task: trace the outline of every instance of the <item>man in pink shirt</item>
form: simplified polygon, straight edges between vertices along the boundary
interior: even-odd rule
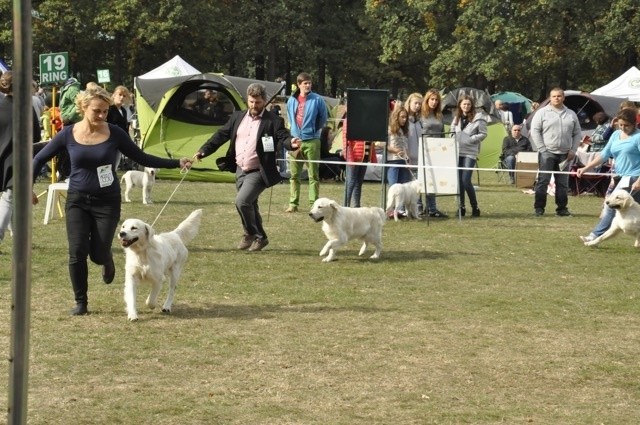
[[[264,190],[280,182],[282,178],[276,166],[276,154],[282,144],[288,150],[298,149],[301,142],[299,138],[292,138],[277,115],[265,109],[267,97],[266,90],[262,84],[254,83],[247,88],[248,110],[235,112],[226,124],[222,127],[195,153],[194,158],[201,159],[211,154],[228,141],[231,141],[226,155],[218,160],[219,170],[235,172],[237,193],[235,204],[243,225],[244,233],[237,248],[241,250],[260,251],[270,243],[263,227],[257,199]]]

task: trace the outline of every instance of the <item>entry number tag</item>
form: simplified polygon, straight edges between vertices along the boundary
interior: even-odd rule
[[[275,150],[274,141],[272,136],[263,136],[262,139],[263,148],[264,152],[274,152]]]
[[[99,183],[101,188],[107,187],[113,184],[114,180],[113,174],[111,170],[111,164],[107,165],[104,165],[97,168],[97,172]]]
[[[629,188],[631,185],[630,178],[632,177],[628,176],[623,176],[625,177],[622,177],[618,185],[618,188],[624,189],[625,188]]]

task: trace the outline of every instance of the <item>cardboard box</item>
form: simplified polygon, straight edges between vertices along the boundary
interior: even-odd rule
[[[538,171],[538,156],[537,152],[522,152],[517,155],[516,162],[516,188],[531,188],[534,186],[537,174],[538,173],[532,171]],[[525,172],[518,172],[518,170],[527,171]]]

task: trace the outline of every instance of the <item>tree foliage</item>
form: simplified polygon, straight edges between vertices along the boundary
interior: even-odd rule
[[[441,89],[468,86],[494,91],[513,90],[539,100],[553,84],[573,89],[593,90],[637,63],[640,47],[634,36],[640,26],[640,15],[636,0],[420,0],[274,0],[113,0],[107,3],[84,0],[32,0],[34,64],[38,64],[38,53],[69,51],[71,73],[84,81],[95,80],[97,69],[110,69],[113,83],[131,85],[134,77],[156,67],[177,54],[202,71],[271,80],[281,78],[291,83],[300,71],[312,72],[316,91],[337,96],[350,87],[390,88],[394,97],[433,87]],[[11,16],[13,0],[0,0],[0,57],[11,63],[13,46]]]

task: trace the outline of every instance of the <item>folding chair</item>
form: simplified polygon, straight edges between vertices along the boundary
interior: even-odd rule
[[[504,163],[503,160],[502,155],[498,160],[496,164],[493,168],[498,176],[498,181],[499,183],[503,182],[503,180],[508,178],[508,173],[507,168]]]
[[[575,172],[578,166],[574,166],[571,171],[570,178],[570,188],[574,196],[586,194],[593,194],[600,197],[605,197],[612,177],[606,174],[609,172],[609,167],[604,166],[598,171],[604,174],[584,175],[579,178]]]

